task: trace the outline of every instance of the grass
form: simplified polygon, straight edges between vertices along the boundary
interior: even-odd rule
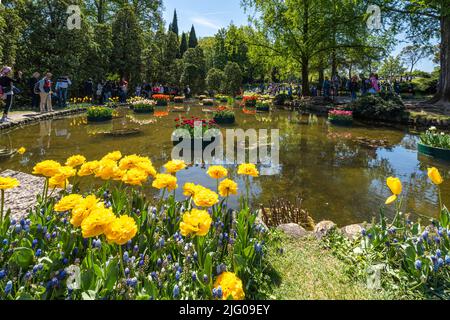
[[[283,252],[281,255],[275,248],[269,254],[269,261],[280,279],[273,293],[274,299],[293,300],[363,300],[384,299],[388,298],[384,292],[369,290],[363,283],[352,280],[345,273],[345,264],[332,255],[331,251],[322,248],[318,240],[311,238],[294,239],[283,235],[281,237]]]

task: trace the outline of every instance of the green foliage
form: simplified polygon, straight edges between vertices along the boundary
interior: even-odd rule
[[[235,120],[235,115],[233,110],[225,109],[223,110],[219,110],[214,112],[213,115],[213,119],[218,123],[224,122],[227,123],[233,123]]]
[[[197,93],[201,92],[204,88],[204,84],[206,75],[206,69],[204,56],[203,51],[199,46],[195,48],[189,48],[185,53],[183,57],[183,70],[181,76],[181,83],[185,85],[189,85],[193,93]]]
[[[228,62],[224,70],[224,78],[222,91],[233,96],[239,93],[241,89],[242,85],[242,72],[238,64],[234,62]]]
[[[198,44],[198,42],[194,26],[192,25],[190,32],[188,44],[188,48],[196,48]]]
[[[186,33],[183,32],[182,35],[180,46],[179,52],[180,50],[180,56],[182,57],[187,50],[188,48],[187,36]]]
[[[430,128],[430,130],[428,130],[420,135],[420,142],[425,145],[436,148],[449,149],[450,151],[450,134],[447,134],[443,132],[440,133],[436,131],[436,128]]]
[[[218,91],[222,88],[222,84],[224,80],[225,76],[223,71],[220,70],[215,68],[211,68],[207,73],[206,82],[207,87],[209,90]]]
[[[405,107],[400,97],[394,93],[390,92],[386,93],[383,93],[379,95],[369,95],[361,97],[350,105],[350,109],[353,111],[353,115],[357,117],[374,120],[391,121],[405,117]]]
[[[142,81],[141,69],[142,63],[141,57],[144,44],[143,39],[143,33],[136,16],[135,12],[131,6],[124,6],[117,14],[112,25],[112,40],[113,46],[111,63],[117,73],[126,78],[130,82],[135,84]]]

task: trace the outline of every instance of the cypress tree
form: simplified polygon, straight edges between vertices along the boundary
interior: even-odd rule
[[[192,25],[189,37],[189,48],[193,48],[197,47],[198,43],[198,42],[195,30],[193,25]]]
[[[175,8],[174,13],[173,20],[171,24],[171,29],[168,30],[174,32],[177,36],[179,35],[178,22],[176,9]]]
[[[184,53],[187,51],[188,47],[188,43],[186,33],[183,32],[182,35],[180,47],[180,57],[183,57]]]

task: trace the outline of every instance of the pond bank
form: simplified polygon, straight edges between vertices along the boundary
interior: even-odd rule
[[[20,115],[15,119],[9,122],[4,123],[0,123],[0,131],[5,131],[17,127],[41,121],[42,120],[47,120],[63,116],[66,116],[85,112],[87,108],[83,107],[82,108],[78,108],[59,110],[51,112],[44,113],[42,114],[34,112],[30,112],[25,114]]]

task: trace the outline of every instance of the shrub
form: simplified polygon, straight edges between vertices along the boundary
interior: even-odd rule
[[[353,111],[353,116],[361,118],[374,120],[391,121],[400,121],[405,119],[405,107],[400,97],[393,93],[388,93],[381,95],[368,95],[362,97],[350,104],[349,108]]]
[[[87,110],[87,117],[88,121],[100,121],[111,120],[113,116],[113,109],[109,108],[110,107],[96,106],[92,106],[94,107],[89,107]]]
[[[208,72],[207,74],[206,81],[207,88],[210,90],[217,91],[221,90],[223,81],[225,77],[224,72],[216,68],[211,68]]]

